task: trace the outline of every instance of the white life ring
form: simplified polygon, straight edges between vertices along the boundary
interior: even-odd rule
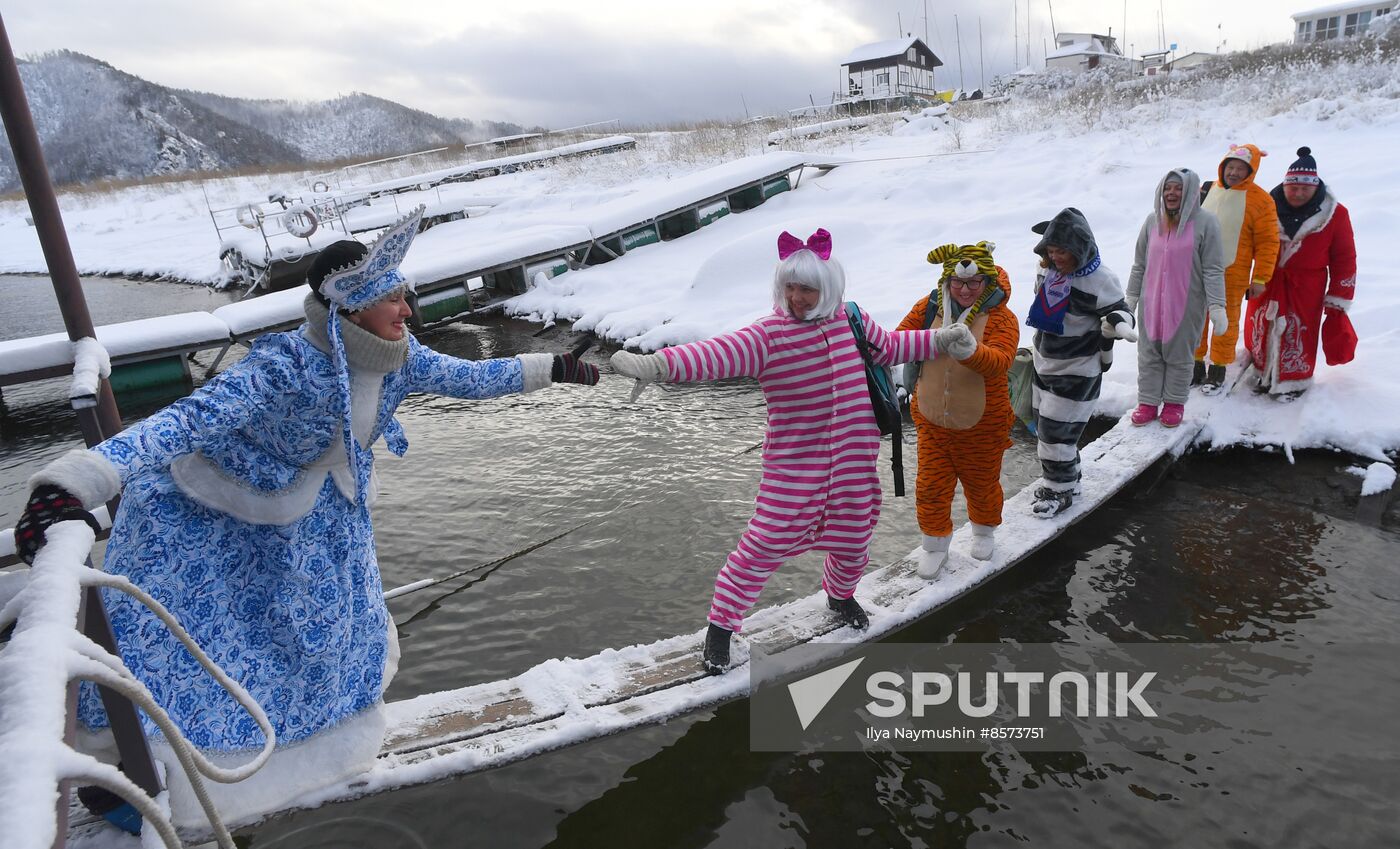
[[[308,238],[318,230],[319,222],[314,212],[307,206],[303,204],[297,204],[290,207],[282,217],[282,223],[287,232],[291,235],[298,238]]]
[[[236,218],[239,224],[249,229],[258,229],[261,225],[264,219],[264,215],[257,204],[249,204],[238,207],[236,214]]]
[[[327,182],[319,180],[312,185],[312,191],[319,194],[324,194],[329,192],[330,188]]]

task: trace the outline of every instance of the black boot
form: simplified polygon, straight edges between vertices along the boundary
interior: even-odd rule
[[[730,640],[733,633],[712,623],[708,627],[705,639],[703,654],[703,668],[709,674],[714,675],[723,674],[730,666]]]
[[[1223,391],[1223,386],[1226,376],[1226,366],[1211,364],[1208,369],[1204,381],[1201,386],[1202,395],[1216,395]]]
[[[1203,361],[1198,360],[1194,362],[1191,381],[1190,385],[1195,386],[1201,385],[1204,382],[1206,374],[1206,367]]]
[[[1070,490],[1053,490],[1047,487],[1038,487],[1034,493],[1034,500],[1032,505],[1033,515],[1039,518],[1050,518],[1061,513],[1072,505],[1074,492]]]
[[[831,611],[835,612],[842,623],[857,631],[864,630],[869,626],[869,618],[863,609],[853,597],[845,599],[838,599],[828,596],[828,606]]]
[[[99,786],[83,786],[76,789],[77,799],[88,811],[129,834],[140,836],[142,828],[142,818],[139,812],[123,798]]]

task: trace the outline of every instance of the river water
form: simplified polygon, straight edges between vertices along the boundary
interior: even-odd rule
[[[243,836],[251,847],[423,846],[427,847],[990,846],[1019,842],[1045,846],[1215,845],[1236,847],[1393,845],[1400,792],[1400,751],[1294,756],[1285,741],[1268,739],[1208,750],[1185,734],[1152,753],[750,753],[747,706],[741,702],[480,774],[284,817]],[[398,412],[412,446],[404,459],[378,452],[382,493],[374,512],[380,564],[388,587],[485,563],[572,528],[568,535],[495,570],[390,602],[404,652],[391,700],[508,677],[544,660],[650,641],[702,628],[714,575],[751,511],[765,408],[753,383],[652,387],[630,406],[628,381],[606,379],[595,389],[569,387],[482,402],[414,396]],[[1277,455],[1227,452],[1191,456],[1154,490],[1122,495],[1002,578],[890,638],[898,642],[1216,641],[1245,639],[1400,643],[1400,598],[1394,509],[1379,529],[1353,521],[1359,484],[1340,455],[1301,454],[1295,467]],[[7,389],[0,425],[0,523],[18,519],[27,475],[81,441],[59,381]],[[471,358],[566,350],[576,338],[568,330],[495,319],[430,331],[421,340],[444,353]],[[95,279],[84,282],[96,323],[215,307],[233,296],[181,285]],[[62,329],[45,279],[0,277],[0,298],[18,307],[0,316],[0,340]],[[905,451],[911,497],[895,499],[884,462],[886,505],[871,553],[877,564],[905,555],[918,539],[912,500],[914,449],[911,436]],[[762,604],[783,602],[818,590],[821,560],[812,554],[787,564],[766,587]],[[1013,493],[1038,475],[1033,440],[1018,428],[1002,482]],[[150,412],[149,406],[122,410],[128,423]]]

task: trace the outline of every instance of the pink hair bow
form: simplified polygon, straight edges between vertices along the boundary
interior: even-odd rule
[[[824,261],[829,259],[832,247],[831,234],[823,228],[819,228],[804,242],[786,231],[782,232],[778,238],[778,257],[783,261],[797,251],[805,249],[810,250]]]

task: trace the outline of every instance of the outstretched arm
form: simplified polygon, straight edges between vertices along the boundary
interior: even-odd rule
[[[768,350],[767,334],[760,325],[754,324],[736,331],[708,339],[667,348],[659,352],[665,358],[667,369],[666,380],[673,382],[696,382],[738,377],[758,377],[766,366]]]

